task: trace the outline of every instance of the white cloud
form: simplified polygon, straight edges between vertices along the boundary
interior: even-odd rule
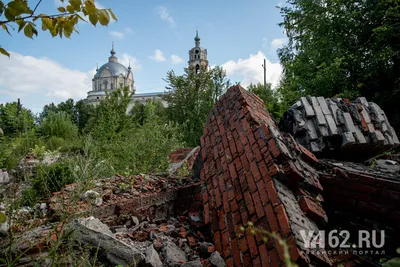
[[[170,26],[170,27],[174,27],[175,26],[175,22],[173,18],[169,13],[166,7],[161,6],[156,8],[158,14],[162,20],[167,22]]]
[[[273,39],[271,42],[271,48],[275,50],[276,49],[280,48],[287,42],[287,38],[280,38],[278,39]]]
[[[31,109],[35,112],[40,112],[44,105],[52,102],[57,103],[64,101],[69,98],[77,100],[86,98],[87,92],[91,90],[91,81],[95,73],[95,68],[86,72],[77,70],[70,69],[48,58],[38,58],[30,56],[25,56],[17,53],[11,52],[11,57],[0,56],[0,102],[13,101],[20,97],[24,106]],[[139,62],[133,57],[125,53],[121,57],[120,62],[126,66],[130,63],[133,71],[141,69]]]
[[[84,98],[91,87],[91,80],[95,70],[84,72],[67,68],[48,58],[37,58],[30,56],[24,56],[20,54],[11,52],[10,59],[4,56],[0,56],[0,95],[6,95],[12,97],[23,97],[27,99],[38,96],[43,97],[55,98],[55,100],[64,100],[70,98],[79,99]]]
[[[125,28],[121,31],[112,31],[109,33],[112,38],[121,40],[125,38],[126,36],[134,33],[132,29],[127,27]]]
[[[171,60],[172,64],[178,64],[184,61],[183,60],[181,57],[180,57],[176,55],[171,55]]]
[[[155,51],[154,55],[149,57],[151,59],[157,62],[161,62],[166,61],[166,59],[162,51],[158,49],[156,50]]]
[[[116,31],[112,31],[109,33],[112,38],[117,39],[124,39],[124,34],[121,32]]]
[[[241,58],[236,61],[231,60],[221,65],[226,71],[228,77],[234,76],[239,78],[241,83],[245,87],[252,83],[256,83],[260,82],[263,83],[264,71],[262,66],[265,55],[260,51],[255,55],[250,54],[249,58],[241,59]],[[266,78],[267,82],[271,83],[273,87],[277,87],[282,71],[282,66],[278,63],[272,63],[267,58],[266,63]]]
[[[119,58],[119,62],[125,66],[126,66],[130,65],[132,70],[133,71],[137,71],[142,69],[142,66],[138,60],[132,56],[126,53],[122,54],[122,57]]]

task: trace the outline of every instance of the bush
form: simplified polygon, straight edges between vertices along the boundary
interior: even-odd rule
[[[45,165],[41,164],[37,166],[36,175],[32,181],[33,185],[33,189],[35,190],[38,197],[43,198],[50,196],[52,192],[59,192],[64,185],[73,183],[74,181],[69,163],[66,161],[62,162],[57,162],[50,165]]]
[[[78,138],[78,128],[72,121],[69,115],[62,111],[60,112],[50,112],[40,125],[41,131],[43,136],[50,138],[55,137],[61,138],[65,140],[72,140]]]
[[[22,191],[21,204],[23,206],[34,206],[40,199],[38,195],[36,190],[32,188],[27,188]]]

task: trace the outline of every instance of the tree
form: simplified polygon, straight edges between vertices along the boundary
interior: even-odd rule
[[[119,89],[106,92],[106,97],[100,101],[99,105],[96,106],[93,116],[89,119],[87,130],[96,140],[105,141],[111,141],[127,134],[130,129],[134,128],[134,124],[132,118],[127,115],[128,105],[131,100],[131,91],[130,93],[127,86],[123,90]]]
[[[162,97],[167,101],[168,105],[166,112],[168,119],[173,122],[179,124],[182,130],[185,142],[190,146],[194,146],[198,145],[200,137],[202,134],[204,125],[208,116],[210,110],[229,85],[229,80],[226,79],[225,71],[220,67],[216,67],[212,69],[203,68],[198,74],[185,68],[185,73],[178,77],[173,71],[169,71],[165,80],[167,84],[166,88],[169,93]]]
[[[19,133],[24,133],[28,131],[34,127],[34,116],[30,110],[23,107],[19,102],[6,103],[6,105],[0,104],[0,127],[2,131],[5,136],[14,136]]]
[[[72,121],[70,115],[63,111],[57,112],[50,112],[46,118],[42,121],[40,126],[42,135],[48,138],[53,137],[57,137],[61,138],[65,140],[72,140],[78,136],[78,129],[76,125]]]
[[[400,96],[400,1],[385,0],[379,1],[339,0],[322,1],[312,0],[288,0],[288,6],[280,9],[284,19],[281,25],[285,30],[289,40],[288,44],[278,51],[283,68],[284,75],[279,89],[286,102],[293,103],[299,96],[309,94],[318,95],[326,97],[341,96],[352,98],[360,95],[365,96],[368,100],[376,102],[384,108],[392,124],[399,124],[400,120],[398,104]]]
[[[279,100],[277,92],[273,90],[270,83],[267,83],[267,87],[265,88],[263,84],[259,83],[255,84],[257,85],[251,84],[246,89],[255,94],[263,100],[269,112],[273,117],[276,120],[280,119],[284,111],[282,103]]]
[[[50,15],[36,12],[42,0],[39,0],[36,5],[30,6],[28,0],[12,0],[5,4],[3,0],[0,0],[0,22],[1,28],[11,36],[10,29],[14,30],[17,28],[19,33],[22,29],[25,35],[30,38],[38,35],[38,32],[36,23],[41,22],[41,29],[44,31],[49,31],[53,37],[59,35],[61,39],[63,35],[68,38],[69,38],[74,31],[78,33],[77,29],[75,27],[80,20],[87,22],[81,15],[88,16],[90,22],[95,26],[98,22],[103,26],[107,26],[110,21],[110,16],[113,20],[117,20],[111,9],[98,9],[95,4],[95,0],[68,0],[68,3],[65,7],[58,7],[58,14]],[[0,47],[0,53],[7,56],[11,56],[5,49]],[[61,0],[63,3],[67,1]]]

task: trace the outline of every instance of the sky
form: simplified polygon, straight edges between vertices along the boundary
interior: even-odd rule
[[[223,67],[232,83],[240,82],[243,86],[263,81],[263,60],[266,59],[267,73],[267,81],[277,86],[282,71],[276,50],[288,41],[283,30],[278,24],[283,20],[277,7],[283,3],[278,0],[218,0],[186,1],[174,0],[166,1],[96,0],[96,5],[100,8],[111,8],[119,21],[112,22],[106,27],[98,25],[94,27],[89,23],[80,22],[77,27],[79,34],[73,34],[70,39],[57,37],[52,38],[49,32],[39,31],[39,35],[32,40],[11,29],[11,37],[4,31],[0,31],[0,45],[12,54],[10,58],[0,55],[0,103],[15,101],[20,97],[22,105],[35,113],[40,112],[45,104],[53,102],[57,104],[70,98],[77,100],[84,99],[91,88],[91,80],[95,74],[96,64],[100,66],[107,63],[113,41],[119,62],[127,66],[130,62],[133,71],[136,93],[163,92],[167,83],[163,80],[169,70],[173,70],[177,74],[182,74],[189,57],[188,52],[195,45],[194,40],[197,27],[201,41],[201,46],[207,49],[209,64],[213,66],[218,65]],[[63,4],[58,0],[45,0],[38,6],[37,13],[54,14],[58,12],[56,8]],[[30,5],[35,5],[38,0],[29,0]]]

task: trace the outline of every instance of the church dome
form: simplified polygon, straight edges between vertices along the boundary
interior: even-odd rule
[[[111,61],[109,62],[108,62],[99,68],[96,74],[95,73],[95,77],[100,77],[102,72],[105,70],[108,70],[111,74],[111,76],[117,76],[121,74],[126,77],[127,76],[129,72],[128,68],[127,68],[123,65],[120,63]]]
[[[129,73],[130,72],[130,68],[131,67],[127,68],[125,66],[118,62],[118,58],[115,55],[116,53],[114,49],[114,45],[113,44],[111,52],[110,50],[111,55],[109,58],[109,62],[108,62],[100,67],[94,77],[101,77],[101,75],[104,70],[108,70],[109,71],[111,75],[109,76],[118,76],[121,74],[126,77]]]

